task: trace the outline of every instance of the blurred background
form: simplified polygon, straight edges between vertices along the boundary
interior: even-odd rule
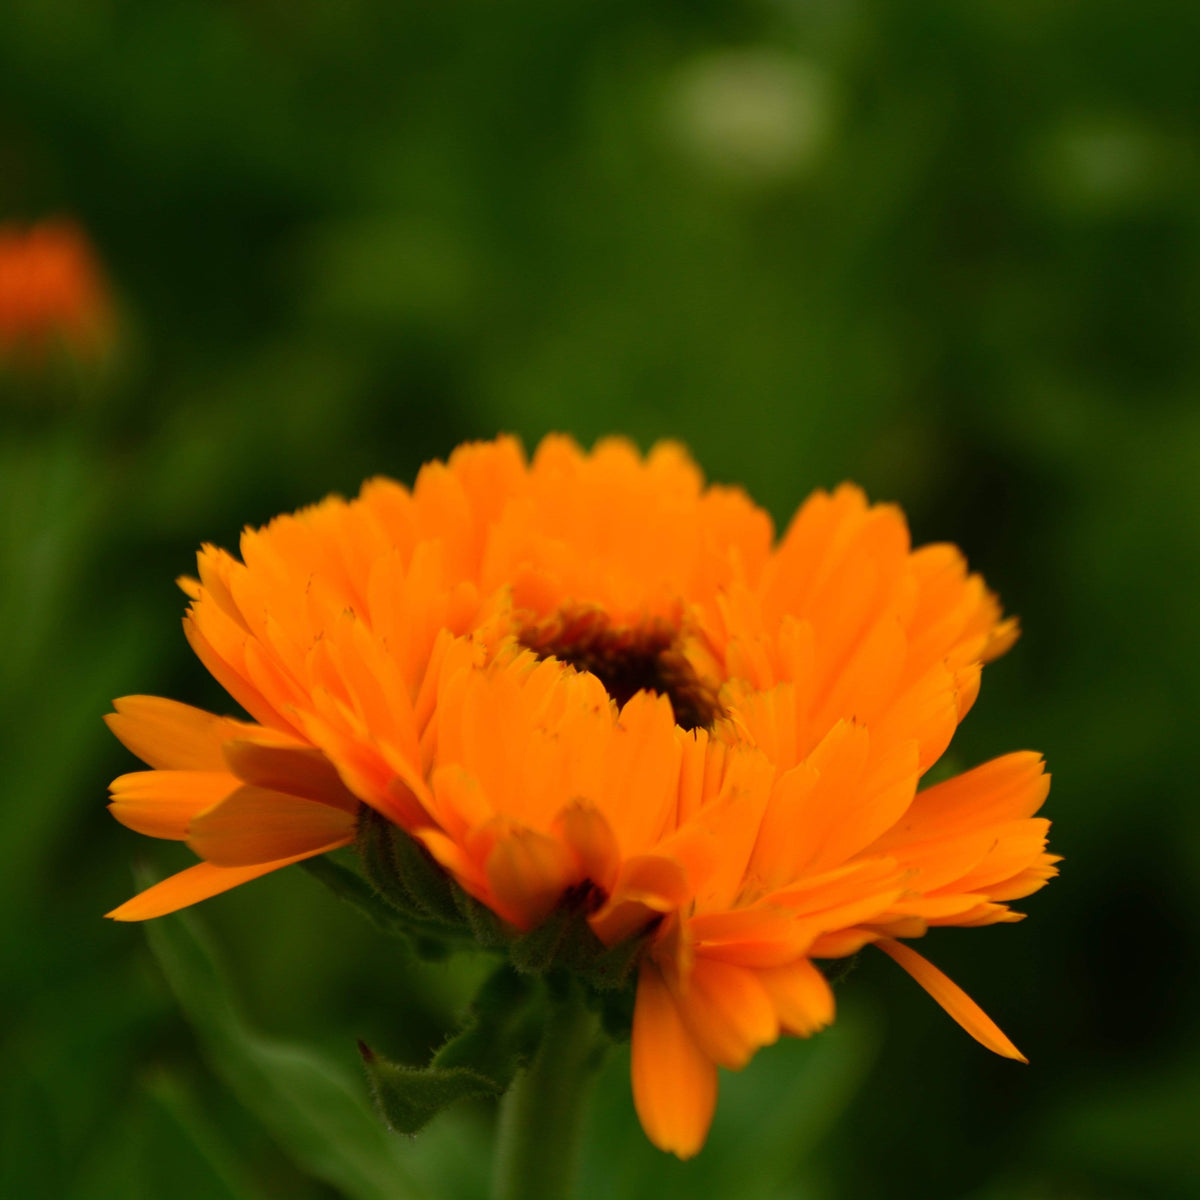
[[[513,430],[531,447],[546,430],[685,440],[712,479],[742,484],[782,522],[812,488],[850,478],[907,509],[916,539],[958,541],[1027,630],[1014,652],[986,672],[982,696],[951,750],[961,767],[1022,746],[1044,750],[1055,778],[1048,809],[1064,876],[1028,902],[1025,924],[932,934],[921,947],[986,1007],[1033,1061],[1026,1069],[983,1052],[883,956],[868,954],[838,986],[840,1022],[820,1039],[765,1050],[742,1076],[727,1077],[710,1146],[684,1166],[649,1149],[631,1111],[625,1050],[612,1053],[590,1112],[581,1195],[829,1200],[1186,1200],[1200,1195],[1200,830],[1195,727],[1200,687],[1200,161],[1200,8],[1183,0],[1065,4],[1039,0],[459,0],[443,4],[242,0],[6,0],[0,7],[0,222],[73,221],[90,242],[105,311],[90,337],[0,351],[0,750],[6,797],[0,808],[0,1194],[78,1200],[329,1200],[373,1195],[328,1173],[218,1061],[212,1037],[186,1020],[141,930],[100,919],[132,891],[135,859],[162,874],[188,858],[122,829],[105,814],[106,782],[134,765],[100,722],[113,696],[143,691],[228,709],[180,634],[184,599],[174,586],[202,539],[233,547],[240,529],[383,472],[403,480],[461,440]],[[477,962],[417,962],[291,869],[209,902],[197,911],[233,981],[242,1018],[281,1054],[301,1043],[356,1081],[355,1037],[416,1063],[442,1039],[471,993]],[[492,1111],[467,1106],[396,1149],[414,1177],[392,1194],[475,1197],[485,1185]]]

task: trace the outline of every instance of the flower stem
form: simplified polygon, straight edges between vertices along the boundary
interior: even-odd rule
[[[501,1104],[493,1186],[494,1200],[569,1200],[573,1189],[587,1092],[598,1060],[597,1045],[598,1020],[584,1003],[580,988],[572,981],[563,995],[554,995],[542,1042],[531,1066],[520,1073]]]

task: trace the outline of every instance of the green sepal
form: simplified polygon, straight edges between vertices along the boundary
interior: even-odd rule
[[[463,925],[456,929],[418,913],[412,908],[402,911],[357,873],[328,854],[303,861],[299,865],[336,896],[364,915],[379,929],[388,934],[405,938],[418,957],[428,961],[443,961],[460,943],[469,942],[469,930]]]
[[[396,1133],[415,1134],[447,1106],[461,1099],[499,1096],[503,1090],[492,1081],[466,1068],[417,1068],[391,1062],[382,1058],[360,1042],[360,1051],[369,1080],[373,1101],[387,1125]]]
[[[485,949],[507,949],[513,938],[511,927],[505,925],[493,911],[460,888],[455,890],[455,900],[458,912],[467,925],[475,941]]]
[[[581,968],[581,973],[588,984],[593,988],[603,992],[614,992],[626,989],[637,967],[647,940],[645,936],[634,936],[610,948],[604,948],[588,926],[588,932],[600,947],[600,951],[589,957]]]
[[[591,989],[602,991],[618,990],[625,987],[640,957],[646,939],[636,936],[609,948],[600,941],[587,921],[588,889],[579,889],[564,896],[557,908],[536,929],[509,939],[507,948],[510,959],[518,970],[533,974],[542,974],[562,967],[581,978]]]
[[[391,841],[394,856],[403,882],[419,908],[434,920],[453,925],[461,925],[461,916],[454,897],[455,887],[447,874],[420,843],[408,834],[377,815]]]
[[[560,953],[569,937],[572,926],[577,923],[575,913],[569,908],[561,905],[547,916],[540,925],[511,939],[508,944],[508,953],[511,962],[518,971],[528,974],[543,974],[563,961]]]
[[[518,1069],[533,1057],[541,1037],[545,1011],[545,999],[542,989],[506,965],[501,965],[482,985],[472,1004],[467,1022],[461,1031],[443,1045],[433,1058],[432,1065],[438,1068],[468,1068],[495,1082],[502,1091],[508,1087]]]
[[[454,900],[453,888],[445,873],[416,841],[372,809],[363,807],[359,818],[355,846],[368,882],[382,898],[411,923],[453,928],[462,926],[462,919]]]
[[[616,1042],[624,1042],[630,1040],[636,991],[631,987],[592,993],[593,1004],[598,1010],[602,1028],[609,1038]]]
[[[302,861],[299,865],[332,893],[365,916],[379,929],[390,934],[403,934],[407,927],[395,908],[386,902],[363,878],[328,855],[322,855]]]

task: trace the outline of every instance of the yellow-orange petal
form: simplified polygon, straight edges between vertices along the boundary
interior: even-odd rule
[[[276,860],[348,843],[355,834],[355,815],[343,809],[265,789],[246,785],[239,788],[219,803],[193,818],[188,833],[188,844],[199,856],[216,865],[235,867]]]
[[[218,803],[240,786],[238,780],[226,771],[182,770],[154,770],[129,773],[119,777],[110,784],[112,798],[109,808],[114,817],[129,828],[146,835],[166,839],[181,840],[186,839],[190,823],[195,816]]]
[[[108,918],[119,921],[140,921],[172,913],[278,869],[336,848],[336,844],[313,849],[284,859],[236,867],[224,867],[205,862],[199,863],[150,887],[106,914]]]
[[[875,944],[911,975],[950,1016],[971,1036],[981,1044],[999,1055],[1025,1063],[1029,1061],[986,1014],[962,989],[931,963],[909,947],[895,940],[884,938]]]
[[[669,989],[658,968],[649,961],[642,966],[639,977],[632,1028],[631,1051],[631,1077],[635,1108],[648,1138],[656,1146],[685,1160],[695,1155],[703,1145],[713,1118],[717,1095],[717,1072],[714,1063],[700,1050],[682,1020]]]

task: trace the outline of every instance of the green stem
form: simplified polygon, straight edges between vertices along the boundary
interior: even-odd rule
[[[495,1165],[493,1200],[569,1200],[573,1188],[587,1092],[598,1060],[597,1049],[598,1021],[585,1005],[579,987],[572,981],[565,995],[553,997],[543,1040],[531,1066],[520,1073],[502,1102]]]

